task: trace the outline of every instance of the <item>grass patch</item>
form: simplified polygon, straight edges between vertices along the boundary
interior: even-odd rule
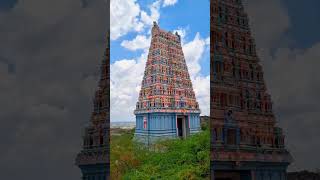
[[[132,180],[139,179],[209,179],[210,167],[210,134],[208,128],[203,128],[203,131],[191,136],[184,140],[177,139],[161,141],[155,144],[157,151],[149,151],[147,148],[132,141],[134,130],[128,130],[123,132],[119,135],[113,136],[111,133],[111,155],[110,159],[111,171],[111,179],[128,179]]]

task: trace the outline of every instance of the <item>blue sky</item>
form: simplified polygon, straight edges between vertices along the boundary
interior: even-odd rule
[[[168,6],[159,10],[161,15],[158,23],[161,28],[166,30],[171,31],[175,30],[179,28],[185,28],[187,31],[187,35],[185,38],[186,41],[191,41],[194,37],[198,31],[202,37],[208,37],[210,32],[209,31],[209,1],[203,1],[200,3],[194,3],[198,1],[192,0],[185,1],[179,1],[173,6]],[[131,51],[121,46],[121,42],[124,40],[128,40],[133,39],[136,35],[146,33],[133,32],[129,32],[129,33],[121,37],[116,40],[111,41],[111,64],[120,59],[129,58],[133,58],[139,56],[144,50]],[[209,54],[207,53],[201,62],[202,67],[202,74],[209,75],[210,69],[208,65],[209,61]],[[148,6],[154,2],[154,0],[141,0],[136,2],[140,5],[140,8],[144,10],[148,13],[150,13]]]
[[[160,28],[169,31],[177,31],[182,37],[182,45],[188,68],[199,105],[203,115],[209,115],[209,76],[210,72],[209,29],[209,1],[183,0],[111,0],[111,43],[110,48],[111,60],[111,121],[134,121],[133,111],[137,100],[146,60],[150,43],[150,31],[153,21],[158,22]]]

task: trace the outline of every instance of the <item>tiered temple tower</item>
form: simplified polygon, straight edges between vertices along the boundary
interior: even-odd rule
[[[82,173],[82,180],[89,180],[93,179],[100,180],[105,180],[109,179],[109,167],[110,169],[109,156],[110,149],[109,142],[110,138],[109,134],[110,122],[109,108],[110,100],[110,93],[109,89],[110,85],[109,62],[109,36],[107,39],[107,46],[104,59],[103,57],[101,68],[101,76],[99,81],[98,88],[95,93],[95,96],[93,101],[94,107],[91,117],[90,124],[84,129],[83,142],[83,148],[81,152],[77,155],[76,160],[76,165],[81,169]]]
[[[212,179],[247,180],[251,179],[256,180],[286,180],[286,170],[292,158],[284,146],[284,136],[281,128],[276,127],[276,121],[272,109],[272,104],[270,96],[267,91],[263,76],[263,72],[256,53],[255,44],[254,40],[251,35],[248,23],[248,18],[244,10],[241,0],[211,0],[211,91],[211,106],[210,110],[211,122],[211,169]]]
[[[152,30],[151,46],[150,46],[143,79],[138,101],[134,112],[136,116],[136,126],[135,139],[145,144],[149,144],[160,138],[174,138],[179,137],[184,138],[190,134],[197,133],[200,129],[200,123],[199,119],[200,111],[192,86],[182,48],[180,36],[176,33],[167,32],[159,28],[159,27],[155,21]]]

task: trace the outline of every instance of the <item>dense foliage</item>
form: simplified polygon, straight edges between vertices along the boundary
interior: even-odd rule
[[[209,179],[210,157],[209,159],[210,143],[210,134],[206,127],[201,133],[191,136],[184,140],[177,139],[173,140],[168,140],[156,143],[154,146],[148,148],[142,145],[135,143],[132,139],[134,130],[126,131],[123,132],[119,135],[111,135],[111,178],[114,179],[187,179]]]

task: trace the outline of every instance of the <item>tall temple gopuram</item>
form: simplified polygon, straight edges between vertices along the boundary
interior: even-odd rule
[[[159,28],[156,22],[153,23],[151,43],[145,69],[138,101],[134,112],[136,116],[136,124],[135,139],[138,141],[148,145],[158,139],[167,138],[184,138],[189,135],[200,131],[200,119],[199,121],[200,109],[195,96],[181,45],[181,41],[180,36],[176,33],[167,32]]]
[[[211,31],[211,95],[210,113],[211,119],[210,127],[211,131],[211,179],[220,180],[286,180],[286,170],[292,159],[289,153],[285,148],[284,143],[284,136],[281,128],[276,126],[276,120],[272,110],[272,102],[265,85],[262,68],[257,57],[254,40],[251,35],[248,23],[248,18],[244,10],[241,0],[211,0],[211,21],[210,25]]]
[[[85,127],[84,131],[83,140],[83,148],[76,158],[76,165],[81,169],[82,173],[82,180],[105,180],[109,179],[109,172],[110,167],[109,158],[110,147],[109,143],[110,137],[109,133],[110,123],[109,105],[110,101],[110,93],[109,89],[110,85],[109,62],[110,55],[109,46],[109,37],[107,37],[107,45],[104,58],[103,58],[101,67],[100,71],[101,75],[95,95],[93,102],[94,106],[91,116],[90,122],[89,126]]]

